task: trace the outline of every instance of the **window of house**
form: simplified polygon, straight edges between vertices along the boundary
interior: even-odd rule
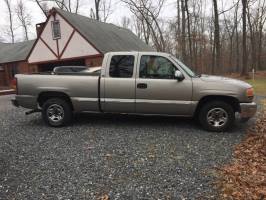
[[[4,67],[2,66],[0,66],[0,71],[4,71]]]
[[[61,35],[60,24],[58,20],[54,21],[52,21],[52,29],[53,39],[60,39],[61,37]]]
[[[113,56],[111,60],[109,72],[110,77],[123,78],[129,78],[133,76],[134,63],[134,59],[135,59],[133,55],[116,55],[118,56]]]
[[[169,60],[166,58],[159,56],[154,56],[146,55],[141,57],[140,68],[140,78],[160,79],[175,79],[175,72],[177,69],[173,63]]]

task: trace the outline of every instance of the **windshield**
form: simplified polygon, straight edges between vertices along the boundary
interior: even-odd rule
[[[175,57],[171,55],[170,56],[176,63],[177,64],[190,76],[193,77],[197,76],[196,75],[192,70],[180,61]]]

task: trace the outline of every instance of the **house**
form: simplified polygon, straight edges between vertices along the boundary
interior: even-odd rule
[[[56,66],[70,65],[75,66],[85,65],[89,67],[97,66],[101,65],[104,54],[113,51],[152,51],[153,49],[142,41],[133,33],[129,30],[112,24],[100,22],[96,20],[83,16],[65,11],[55,8],[53,8],[49,13],[46,22],[42,23],[36,25],[37,39],[30,41],[13,44],[0,43],[0,86],[9,85],[10,81],[16,73],[25,73],[50,71]]]

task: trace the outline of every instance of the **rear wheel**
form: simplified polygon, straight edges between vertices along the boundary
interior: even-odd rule
[[[207,130],[209,131],[220,132],[225,131],[232,127],[233,124],[235,120],[235,114],[234,110],[231,105],[225,102],[221,101],[211,101],[213,102],[206,103],[204,104],[199,113],[199,121],[202,126]]]
[[[53,127],[60,127],[68,124],[71,122],[73,113],[70,105],[68,102],[62,99],[58,98],[51,98],[53,99],[49,99],[43,104],[42,109],[42,115],[43,119],[46,123],[47,124]]]

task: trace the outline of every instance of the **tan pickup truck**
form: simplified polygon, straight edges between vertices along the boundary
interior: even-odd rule
[[[15,106],[21,106],[32,110],[29,113],[40,111],[44,120],[48,125],[56,127],[67,125],[71,122],[74,113],[83,112],[120,113],[147,115],[159,115],[193,117],[199,120],[202,126],[209,131],[224,131],[231,127],[235,120],[235,114],[239,113],[244,122],[255,115],[257,107],[253,100],[254,95],[252,87],[245,82],[223,77],[203,75],[197,75],[177,59],[169,54],[152,52],[112,52],[105,55],[100,73],[88,73],[84,72],[53,74],[44,74],[16,75],[17,85],[17,95],[12,101]]]

